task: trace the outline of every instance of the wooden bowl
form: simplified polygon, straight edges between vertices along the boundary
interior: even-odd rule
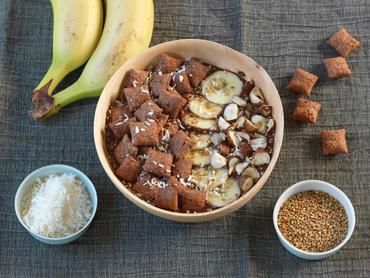
[[[95,146],[101,163],[106,173],[114,184],[127,198],[138,206],[150,213],[163,218],[175,221],[184,222],[200,222],[212,220],[230,214],[243,206],[251,200],[263,186],[266,182],[276,164],[281,148],[283,137],[284,121],[282,103],[278,92],[272,80],[263,68],[250,58],[243,54],[223,45],[210,41],[194,39],[186,39],[167,42],[155,46],[148,49],[141,54],[131,59],[121,66],[108,82],[101,95],[96,108],[94,123],[94,134]],[[107,153],[105,145],[105,135],[106,113],[109,107],[118,96],[121,82],[128,70],[132,68],[139,69],[144,69],[156,63],[160,53],[170,53],[179,55],[186,59],[196,57],[205,62],[233,72],[237,72],[241,71],[245,73],[247,78],[253,80],[257,86],[261,88],[267,101],[273,108],[273,117],[276,123],[274,148],[271,161],[265,173],[253,187],[245,194],[235,201],[226,206],[209,212],[197,213],[179,213],[161,209],[149,204],[132,193],[124,186],[123,182],[116,177],[107,159]]]

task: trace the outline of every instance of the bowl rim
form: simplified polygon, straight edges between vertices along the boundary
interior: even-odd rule
[[[74,167],[68,165],[62,164],[51,164],[39,168],[33,171],[27,175],[19,186],[15,195],[14,203],[16,215],[19,221],[22,225],[29,233],[47,241],[62,241],[70,239],[74,237],[80,233],[84,230],[90,225],[94,218],[97,210],[98,204],[98,198],[96,190],[94,185],[87,175],[81,171]],[[77,231],[71,234],[64,237],[56,237],[54,238],[41,235],[31,230],[24,222],[21,216],[21,211],[20,211],[22,200],[24,196],[20,192],[23,187],[29,182],[29,180],[43,176],[42,172],[49,170],[55,170],[56,173],[58,173],[58,169],[64,169],[59,172],[64,173],[68,173],[68,170],[71,170],[75,172],[77,177],[82,177],[87,180],[88,185],[84,182],[82,182],[86,188],[89,186],[92,190],[92,194],[91,198],[92,204],[92,213],[90,218],[84,226]],[[88,191],[91,196],[90,190],[88,190]],[[19,203],[19,210],[17,204]]]
[[[174,221],[187,222],[200,222],[212,220],[224,216],[222,213],[226,211],[233,212],[245,205],[248,201],[254,197],[267,181],[275,166],[280,153],[283,140],[284,128],[284,113],[280,96],[277,89],[270,76],[261,66],[248,56],[238,51],[224,45],[212,41],[200,39],[182,39],[165,42],[151,47],[140,54],[128,60],[115,72],[106,85],[100,97],[96,107],[94,121],[94,138],[95,146],[100,162],[108,176],[118,190],[127,198],[136,205],[148,212],[157,216]],[[280,111],[279,118],[274,118],[275,121],[280,123],[280,129],[276,131],[275,136],[279,133],[280,139],[274,149],[274,152],[270,162],[265,172],[254,186],[245,194],[229,204],[223,207],[215,209],[211,211],[196,213],[189,213],[175,212],[159,208],[144,201],[129,190],[113,173],[105,152],[104,138],[102,138],[102,144],[99,143],[99,136],[103,137],[101,127],[97,124],[101,115],[99,115],[103,105],[103,100],[112,94],[110,87],[112,83],[117,79],[123,69],[129,65],[137,63],[154,52],[159,48],[170,48],[167,52],[171,53],[171,47],[175,44],[180,42],[189,47],[193,47],[197,44],[205,44],[209,47],[216,47],[221,48],[226,51],[230,51],[235,55],[247,60],[261,70],[260,74],[266,77],[271,86],[271,89],[277,97],[277,101],[276,105]],[[177,51],[172,51],[175,55]],[[209,219],[204,219],[205,216]]]
[[[354,231],[356,220],[355,211],[351,201],[343,191],[334,185],[330,183],[324,181],[318,180],[303,180],[289,187],[280,195],[275,204],[273,212],[273,222],[275,230],[280,240],[284,242],[283,246],[286,247],[287,246],[294,251],[308,257],[325,257],[332,254],[336,252],[344,246],[348,241],[351,237]],[[281,206],[291,197],[300,192],[312,191],[310,190],[321,191],[327,193],[332,197],[336,199],[344,208],[348,206],[348,214],[346,208],[345,211],[348,219],[348,221],[351,217],[353,225],[348,224],[348,228],[346,236],[340,244],[329,250],[322,252],[315,252],[305,251],[296,247],[287,240],[282,234],[278,226],[277,221]],[[330,193],[322,190],[316,189],[308,189],[293,193],[295,189],[300,188],[305,186],[307,184],[316,184],[326,188],[329,188],[336,192],[336,194],[341,196],[341,198],[345,201],[341,201]],[[279,205],[278,204],[282,199],[287,199]]]

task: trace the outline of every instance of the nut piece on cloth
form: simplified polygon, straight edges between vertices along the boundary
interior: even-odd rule
[[[116,171],[116,175],[118,176],[127,182],[135,182],[139,174],[141,169],[140,164],[135,158],[130,155],[128,155],[124,160],[120,166]]]
[[[167,90],[170,84],[171,79],[171,75],[169,74],[161,74],[163,75],[158,75],[154,76],[150,82],[149,86],[152,94],[155,97],[159,97],[161,90]]]
[[[160,126],[155,122],[150,122],[148,126],[146,122],[134,122],[129,124],[132,141],[133,145],[138,146],[154,146],[159,144],[159,134],[161,130]]]
[[[317,76],[304,70],[300,68],[297,68],[294,72],[293,76],[289,83],[287,87],[288,90],[296,93],[303,94],[310,96],[313,88],[315,84],[318,80]]]
[[[122,164],[126,157],[129,155],[136,157],[136,156],[138,152],[138,148],[133,145],[132,144],[128,136],[129,135],[125,135],[121,141],[117,145],[114,149],[114,157],[116,161],[118,164]]]
[[[319,110],[320,112],[321,104],[313,101],[308,100],[301,98],[300,97],[297,101],[297,105],[294,111],[292,116],[294,120],[295,120],[306,123],[316,124]]]
[[[325,155],[335,154],[342,153],[348,153],[348,150],[345,135],[347,130],[343,129],[338,129],[336,130],[324,130],[321,132],[322,144],[322,154]]]
[[[143,170],[154,175],[158,176],[169,177],[171,174],[171,168],[173,160],[173,158],[172,154],[170,154],[150,149],[148,152],[148,157],[143,167]]]
[[[346,61],[343,57],[336,57],[334,58],[328,58],[323,60],[323,64],[324,64],[327,71],[328,77],[334,79],[339,79],[343,77],[347,77],[351,76],[351,71]]]
[[[159,56],[159,62],[157,67],[157,71],[162,73],[163,74],[169,73],[173,72],[182,65],[183,61],[182,59],[164,53]]]
[[[131,111],[133,111],[146,101],[150,99],[150,97],[147,85],[143,86],[145,87],[129,87],[124,89],[124,94],[128,104]]]
[[[356,39],[349,34],[346,29],[342,28],[341,30],[331,36],[327,42],[327,43],[335,49],[341,56],[346,57],[355,49],[360,47],[361,43]]]
[[[126,74],[122,83],[121,88],[128,87],[135,87],[141,85],[143,85],[146,81],[149,75],[148,71],[142,70],[130,69]]]

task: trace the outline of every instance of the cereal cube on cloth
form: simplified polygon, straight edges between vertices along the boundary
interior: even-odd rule
[[[359,48],[361,44],[360,42],[349,34],[346,29],[342,28],[341,30],[331,36],[327,42],[327,43],[335,49],[341,56],[346,57],[355,49]]]
[[[318,80],[317,76],[304,70],[300,68],[299,68],[295,70],[295,71],[292,78],[287,86],[288,90],[297,93],[307,95],[311,95],[312,90],[314,86]]]
[[[343,129],[338,129],[336,130],[324,130],[321,132],[322,144],[322,154],[325,155],[335,154],[342,153],[348,153],[348,149],[345,136],[347,130]]]
[[[323,60],[323,62],[327,71],[328,77],[334,79],[339,79],[343,77],[347,77],[351,76],[351,71],[346,61],[343,57],[337,57],[333,58],[328,58]]]
[[[301,98],[300,97],[297,101],[297,105],[293,113],[293,119],[294,119],[301,122],[307,123],[316,124],[318,113],[320,110],[321,106],[319,103]]]

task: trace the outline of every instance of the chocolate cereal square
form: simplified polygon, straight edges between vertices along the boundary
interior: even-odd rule
[[[202,80],[205,79],[208,74],[210,70],[210,68],[206,65],[201,62],[197,59],[195,58],[191,58],[190,60],[185,63],[186,67],[186,71],[188,72],[188,77],[189,75],[191,85],[195,88],[198,87]]]
[[[330,37],[327,43],[335,49],[341,56],[346,57],[355,49],[359,48],[361,44],[360,42],[349,34],[346,29],[342,28],[342,29]]]
[[[320,112],[321,104],[316,102],[304,99],[302,98],[297,99],[297,104],[292,116],[294,120],[306,123],[316,124],[319,110]]]
[[[184,158],[177,160],[174,167],[173,172],[176,177],[186,179],[191,175],[192,165],[192,160],[187,158]]]
[[[158,116],[156,120],[159,126],[162,128],[164,127],[168,120],[169,116],[165,114],[162,114]]]
[[[335,154],[342,153],[348,153],[348,150],[345,135],[347,130],[343,129],[338,129],[336,130],[324,130],[321,132],[322,146],[322,154],[325,155]]]
[[[111,123],[116,122],[120,120],[124,120],[124,119],[132,116],[128,105],[112,105],[110,109],[111,110],[110,117],[110,121]]]
[[[157,180],[156,178],[151,175],[147,174],[143,174],[145,175],[140,175],[136,182],[131,188],[135,193],[146,200],[151,201],[153,201],[155,198],[159,189],[159,187],[152,185],[152,181],[153,179]]]
[[[193,93],[193,88],[190,82],[188,74],[185,72],[180,72],[182,73],[178,73],[173,76],[173,85],[178,92],[182,95],[185,95]]]
[[[129,124],[130,128],[132,143],[135,146],[155,146],[159,144],[159,134],[161,130],[157,123],[155,122],[151,122],[148,124],[144,122],[134,122]]]
[[[140,174],[141,168],[140,164],[135,158],[130,155],[128,155],[124,160],[120,166],[116,171],[116,175],[121,178],[125,181],[131,183],[135,182],[136,181],[139,174]]]
[[[184,131],[180,130],[178,130],[174,136],[170,139],[170,150],[177,160],[182,159],[189,153],[191,148],[194,144],[194,140],[189,137]]]
[[[289,91],[291,91],[300,94],[311,95],[312,90],[315,84],[318,80],[317,76],[304,70],[300,68],[297,68],[294,72],[293,76],[289,83],[287,87]]]
[[[143,170],[156,176],[160,176],[167,177],[171,176],[171,168],[173,160],[173,158],[172,154],[162,152],[151,149],[148,152],[148,157],[143,167]]]
[[[168,121],[164,127],[167,131],[168,130],[170,136],[176,135],[175,134],[178,130],[179,129],[179,125],[177,121],[174,119],[169,121]]]
[[[172,91],[161,91],[158,101],[159,106],[163,108],[164,113],[168,114],[171,118],[176,118],[179,114],[182,109],[186,104],[187,103],[186,99],[185,99],[174,90]]]
[[[173,72],[182,65],[183,61],[182,59],[164,53],[159,56],[159,62],[157,67],[157,71],[160,73],[164,74]]]
[[[339,79],[343,77],[347,77],[351,76],[351,71],[346,61],[343,57],[337,57],[333,58],[328,58],[323,60],[323,62],[327,71],[328,77],[334,79]]]
[[[123,162],[128,155],[134,156],[135,158],[138,152],[138,148],[131,143],[131,141],[127,135],[125,135],[121,141],[117,145],[114,149],[114,150],[113,154],[116,161],[119,164],[123,163]]]
[[[171,75],[169,74],[164,74],[160,75],[157,75],[153,77],[149,84],[150,89],[153,96],[158,98],[161,91],[162,90],[167,90],[170,84],[171,79]]]
[[[163,111],[155,102],[151,100],[147,100],[136,110],[134,114],[136,118],[140,121],[145,121],[148,119],[154,119],[158,117]]]
[[[182,211],[186,212],[187,211],[198,211],[202,210],[206,208],[206,196],[204,191],[197,190],[188,188],[188,187],[182,185],[175,177],[171,176],[168,180],[168,187],[173,188],[178,191],[179,197],[179,207]]]
[[[179,201],[178,193],[174,188],[170,187],[165,187],[167,188],[158,188],[160,189],[155,191],[155,202],[157,206],[163,209],[167,209],[173,211],[178,211],[179,207],[178,206],[178,199]]]
[[[134,117],[130,117],[132,118],[124,118],[124,119],[109,123],[109,127],[113,133],[116,139],[120,140],[125,134],[129,134],[130,133],[129,124],[131,122],[136,122],[136,118]]]
[[[148,71],[142,70],[130,69],[126,74],[121,86],[121,88],[124,87],[136,87],[141,85],[142,86],[146,81],[149,75]]]
[[[124,94],[126,98],[130,110],[133,111],[135,110],[142,104],[146,101],[150,99],[150,97],[149,92],[147,87],[130,87],[124,89]]]

